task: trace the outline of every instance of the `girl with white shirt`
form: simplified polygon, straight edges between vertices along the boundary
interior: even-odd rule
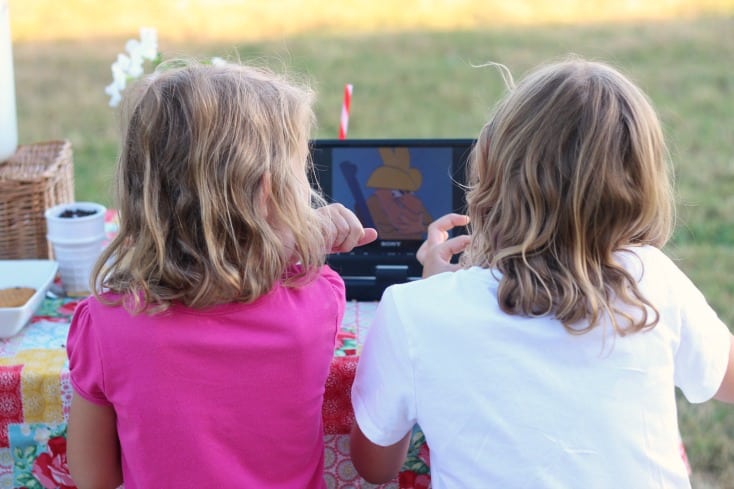
[[[467,216],[447,215],[433,223],[418,257],[424,267],[424,280],[390,287],[385,291],[364,345],[352,393],[356,422],[350,447],[354,465],[366,480],[377,483],[392,479],[403,463],[413,425],[419,424],[431,449],[432,488],[690,488],[688,473],[680,452],[675,393],[676,386],[694,404],[713,398],[734,403],[734,353],[732,335],[696,287],[661,250],[672,233],[674,218],[670,165],[660,123],[646,95],[625,76],[607,64],[574,58],[539,67],[508,92],[480,133],[470,163]],[[471,234],[449,238],[449,229],[468,223]],[[451,264],[451,256],[463,252],[459,265]]]

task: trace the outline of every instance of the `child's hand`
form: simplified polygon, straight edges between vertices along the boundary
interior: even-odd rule
[[[466,226],[470,219],[465,215],[450,213],[437,219],[428,226],[426,241],[421,245],[417,252],[417,258],[423,267],[423,278],[439,273],[458,269],[460,265],[450,263],[452,257],[464,251],[470,242],[470,235],[460,235],[449,239],[448,231],[458,226]]]
[[[377,238],[377,231],[372,228],[364,228],[354,213],[341,204],[335,203],[316,209],[324,217],[322,226],[329,253],[346,252],[350,252],[353,248],[367,244],[373,241]]]

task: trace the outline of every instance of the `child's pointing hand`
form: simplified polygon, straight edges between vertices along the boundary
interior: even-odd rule
[[[377,231],[373,228],[364,228],[354,213],[341,204],[335,203],[317,209],[317,212],[321,213],[324,218],[322,226],[328,251],[331,253],[351,251],[353,248],[367,244],[373,241],[377,238]]]
[[[438,218],[428,226],[427,238],[417,251],[417,258],[423,267],[423,278],[439,273],[458,269],[459,265],[451,263],[452,256],[463,252],[470,243],[470,235],[461,235],[451,238],[449,236],[449,231],[455,227],[468,225],[469,220],[468,216],[454,213],[450,213]]]

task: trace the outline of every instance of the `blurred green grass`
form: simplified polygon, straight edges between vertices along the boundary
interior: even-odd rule
[[[491,60],[507,65],[517,79],[538,63],[572,53],[609,62],[623,70],[648,93],[659,112],[669,142],[677,179],[679,226],[667,250],[701,289],[727,324],[734,328],[734,145],[734,1],[701,2],[667,2],[687,14],[694,6],[710,8],[705,15],[635,20],[615,18],[608,8],[602,22],[570,23],[523,22],[519,14],[505,18],[516,22],[491,21],[492,11],[485,9],[477,18],[440,22],[425,15],[412,25],[398,15],[386,29],[350,28],[352,24],[313,26],[308,18],[265,32],[270,16],[264,12],[262,26],[241,33],[224,31],[219,38],[210,31],[199,36],[175,34],[175,27],[160,28],[160,48],[166,58],[178,55],[235,58],[284,69],[308,77],[319,93],[316,109],[319,125],[316,137],[336,138],[344,83],[354,84],[348,137],[475,137],[504,86],[497,70],[473,67]],[[110,27],[111,36],[32,34],[29,28],[15,38],[14,48],[19,130],[21,144],[65,137],[73,142],[77,200],[95,200],[110,205],[110,182],[118,145],[116,110],[109,108],[103,89],[111,80],[110,65],[128,38],[137,36],[137,26],[157,24],[141,21],[132,28]],[[679,405],[682,433],[694,471],[694,487],[734,488],[734,409],[716,402],[694,407],[681,399]],[[449,2],[438,2],[437,14],[447,15]],[[467,2],[457,2],[457,13],[466,17]],[[24,0],[23,10],[43,1]],[[375,27],[367,12],[361,24]],[[94,29],[103,31],[107,23],[99,21]],[[376,4],[377,20],[386,14]],[[19,0],[11,0],[11,16]],[[553,7],[551,1],[533,3]]]
[[[452,31],[466,29],[490,29],[497,25],[573,24],[593,22],[616,23],[634,20],[656,20],[711,15],[731,14],[734,4],[732,0],[500,0],[373,0],[343,0],[336,2],[325,0],[279,0],[257,1],[229,0],[106,0],[102,2],[91,0],[67,0],[61,4],[50,0],[9,0],[14,37],[18,41],[42,40],[83,39],[128,35],[142,25],[156,26],[163,37],[172,41],[224,39],[246,41],[294,37],[307,33],[358,35],[375,31],[390,32],[413,30]]]

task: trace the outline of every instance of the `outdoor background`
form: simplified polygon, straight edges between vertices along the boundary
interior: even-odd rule
[[[319,95],[316,108],[320,126],[314,137],[336,138],[345,83],[354,84],[348,138],[389,137],[475,137],[505,87],[496,69],[474,67],[490,61],[506,64],[517,79],[539,63],[573,53],[614,64],[636,81],[649,95],[658,110],[667,135],[676,172],[679,205],[678,230],[667,250],[703,291],[725,322],[734,328],[734,40],[734,0],[404,0],[398,1],[198,0],[9,0],[15,71],[20,144],[63,138],[73,141],[77,200],[94,200],[112,206],[109,188],[119,141],[116,109],[110,108],[103,88],[111,82],[110,66],[129,38],[137,38],[140,26],[157,28],[163,58],[179,55],[239,59],[302,75],[313,84]],[[734,407],[715,402],[693,407],[679,395],[681,430],[693,470],[694,488],[734,488]]]

